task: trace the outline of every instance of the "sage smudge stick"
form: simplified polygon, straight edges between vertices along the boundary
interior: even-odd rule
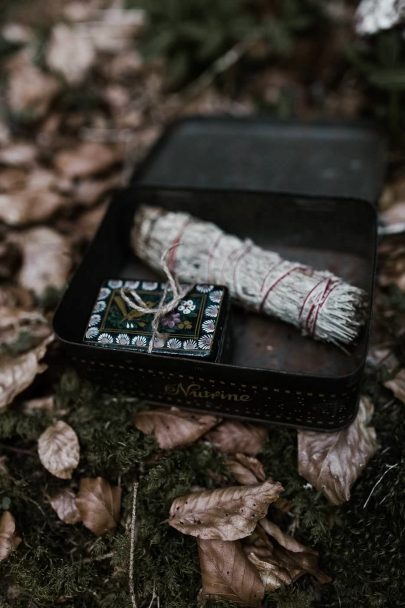
[[[275,252],[264,250],[249,240],[226,234],[213,223],[200,220],[184,212],[172,212],[156,207],[142,206],[137,211],[131,236],[133,249],[138,256],[154,269],[161,271],[161,261],[163,252],[170,250],[167,262],[170,269],[179,280],[192,283],[201,282],[226,285],[234,301],[247,309],[285,321],[299,328],[303,334],[338,345],[349,345],[357,338],[364,323],[367,298],[365,291],[344,281],[328,271],[319,271],[301,263],[284,260]]]

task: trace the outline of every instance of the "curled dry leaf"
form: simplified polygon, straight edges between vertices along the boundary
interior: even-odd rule
[[[77,85],[82,82],[95,62],[96,56],[94,45],[89,37],[87,30],[84,25],[80,24],[70,27],[64,24],[58,24],[53,28],[49,44],[46,55],[47,64],[50,69],[62,75],[69,85]]]
[[[405,369],[401,369],[394,377],[384,383],[384,386],[392,391],[395,397],[405,404]]]
[[[81,521],[81,516],[76,503],[76,494],[69,488],[65,488],[49,500],[50,504],[58,516],[60,520],[67,524],[74,524]]]
[[[134,415],[134,424],[137,429],[148,435],[153,434],[161,449],[171,449],[175,447],[183,446],[194,442],[203,435],[216,424],[218,423],[218,419],[210,415],[200,415],[182,411],[175,409],[157,409],[141,412]]]
[[[76,502],[83,524],[92,531],[95,535],[101,535],[110,530],[114,529],[118,523],[121,503],[121,488],[117,486],[111,486],[106,480],[101,477],[93,478],[83,478],[80,483],[80,487]]]
[[[72,149],[60,151],[56,156],[54,161],[54,165],[58,172],[69,179],[84,178],[106,171],[121,161],[121,156],[116,148],[99,143],[93,142],[84,142]]]
[[[259,574],[267,592],[274,591],[282,586],[291,584],[305,574],[312,574],[321,584],[330,582],[330,577],[322,572],[318,565],[318,553],[312,549],[306,547],[290,536],[282,532],[280,528],[265,518],[259,523],[257,528],[252,535],[243,541],[243,548],[248,558],[255,567]]]
[[[200,566],[202,578],[202,597],[209,599],[223,599],[251,607],[260,606],[264,595],[264,586],[258,573],[246,557],[239,541],[229,542],[218,540],[204,540],[199,538],[198,543]]]
[[[228,468],[238,483],[245,485],[252,485],[264,481],[266,476],[262,463],[254,457],[250,457],[243,454],[235,454],[234,458],[230,458],[225,462]],[[272,506],[286,513],[292,512],[292,506],[290,502],[284,498],[278,497],[272,504]]]
[[[361,473],[369,459],[373,456],[377,448],[376,432],[374,428],[369,426],[373,411],[373,407],[370,401],[363,397],[360,402],[359,412],[353,423],[347,428],[335,433],[326,433],[298,431],[298,472],[317,489],[322,491],[331,503],[337,505],[349,500],[351,487]]]
[[[11,403],[17,395],[27,388],[33,381],[36,375],[43,372],[48,367],[40,362],[45,354],[48,345],[52,340],[54,336],[49,336],[33,349],[16,357],[6,356],[0,357],[0,409]]]
[[[16,528],[15,521],[13,515],[9,511],[5,511],[2,515],[0,519],[0,561],[5,560],[10,554],[18,545],[22,540],[17,536],[16,532]]]
[[[261,452],[265,441],[267,437],[267,429],[261,426],[252,424],[229,420],[222,423],[207,435],[210,442],[219,450],[226,453],[244,453],[254,456]]]
[[[70,479],[79,462],[80,456],[80,450],[78,438],[74,430],[66,423],[60,420],[48,427],[39,438],[38,443],[38,452],[41,463],[50,473],[59,478],[64,479]]]
[[[226,465],[238,483],[245,485],[252,485],[264,481],[266,477],[263,466],[256,458],[247,456],[241,453],[237,453],[233,458],[226,460]]]
[[[176,498],[173,502],[170,510],[169,525],[183,533],[205,539],[214,539],[230,541],[239,539],[247,536],[254,530],[256,523],[266,515],[269,504],[275,501],[283,490],[281,484],[268,480],[263,483],[250,486],[230,487],[193,493]]]
[[[46,288],[52,286],[58,288],[63,288],[71,266],[70,251],[65,238],[56,231],[46,227],[38,227],[25,231],[14,238],[21,248],[23,255],[23,263],[18,275],[19,284],[28,289],[30,289],[39,296],[43,295]]]

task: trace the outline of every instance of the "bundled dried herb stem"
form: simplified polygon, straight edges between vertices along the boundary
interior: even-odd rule
[[[143,206],[136,213],[132,237],[132,245],[137,255],[155,269],[161,272],[161,258],[169,250],[169,267],[180,280],[191,283],[198,282],[212,283],[227,286],[235,302],[250,310],[268,315],[290,323],[300,329],[303,334],[338,345],[349,345],[356,339],[364,323],[367,295],[362,289],[348,284],[328,271],[319,271],[303,264],[282,259],[277,253],[260,248],[249,240],[242,240],[235,236],[228,235],[213,223],[202,221],[182,212],[169,212],[159,208]]]

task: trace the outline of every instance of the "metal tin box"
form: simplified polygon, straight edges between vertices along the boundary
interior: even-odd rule
[[[239,139],[246,145],[246,135],[252,127],[267,143],[269,160],[274,154],[270,136],[265,137],[267,127],[282,136],[289,132],[290,157],[285,153],[283,171],[291,172],[295,165],[302,174],[303,192],[299,194],[296,174],[289,194],[287,177],[278,180],[280,192],[272,191],[269,177],[258,179],[264,170],[263,159],[259,162],[261,169],[249,158],[250,168],[241,159],[237,182],[231,187],[226,176],[220,184],[220,171],[209,166],[201,167],[195,175],[195,188],[186,183],[191,177],[173,146],[176,136],[166,137],[134,179],[135,183],[115,196],[93,242],[65,294],[54,319],[55,331],[79,370],[109,390],[120,390],[150,401],[262,422],[334,431],[350,423],[356,413],[361,379],[366,357],[369,328],[368,322],[356,345],[347,353],[334,346],[312,340],[286,324],[232,307],[232,351],[227,362],[196,361],[185,358],[97,348],[81,341],[100,285],[106,277],[154,280],[159,278],[134,256],[129,246],[129,235],[135,210],[138,204],[158,205],[171,210],[185,210],[203,219],[215,222],[227,232],[251,239],[263,247],[277,251],[286,258],[331,271],[347,281],[366,289],[370,296],[368,320],[371,313],[376,244],[376,212],[371,200],[378,191],[377,167],[382,177],[380,150],[367,162],[369,147],[363,143],[363,152],[357,151],[358,163],[350,162],[357,176],[351,183],[363,189],[363,197],[345,194],[333,176],[318,180],[318,192],[316,196],[316,173],[309,180],[306,170],[311,171],[310,144],[306,142],[307,156],[294,147],[291,126],[274,123],[242,122],[242,127],[235,122],[233,129],[246,134]],[[339,175],[347,162],[342,151],[324,156],[324,166],[316,148],[317,170],[327,175],[326,168],[335,161],[335,174]],[[312,138],[313,147],[321,146],[320,133],[329,127],[306,127],[307,140]],[[216,140],[215,166],[220,162],[221,153],[226,172],[231,171],[230,153],[225,147],[218,153]],[[177,162],[179,183],[164,184],[172,173],[164,177],[165,157],[172,171]],[[179,124],[178,129],[205,123],[193,121]],[[369,172],[374,184],[365,189],[364,180]],[[342,132],[334,126],[337,143],[341,144]],[[218,121],[229,130],[233,121]],[[328,190],[336,186],[339,196],[332,196]],[[243,192],[240,187],[246,180],[248,187]],[[205,138],[203,127],[198,137]],[[365,130],[366,139],[374,136]],[[256,182],[262,191],[253,190]],[[213,120],[210,128],[217,134]]]

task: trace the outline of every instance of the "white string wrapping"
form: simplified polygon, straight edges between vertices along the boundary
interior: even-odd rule
[[[155,339],[160,338],[164,339],[165,335],[160,333],[158,329],[161,321],[165,316],[176,308],[184,297],[193,289],[194,285],[188,285],[181,287],[176,278],[169,268],[167,262],[168,255],[178,246],[174,245],[164,250],[160,259],[159,270],[166,274],[167,282],[163,291],[162,296],[157,307],[153,308],[148,307],[144,301],[135,289],[121,288],[120,295],[129,307],[143,314],[153,314],[152,327],[152,333],[147,352],[151,353],[155,344]],[[168,302],[164,303],[169,289],[169,287],[172,293],[172,297]]]
[[[235,302],[250,310],[266,314],[289,323],[300,329],[303,334],[339,345],[349,344],[355,340],[364,324],[367,298],[365,291],[349,284],[327,271],[319,271],[302,264],[282,259],[277,253],[265,250],[251,242],[225,233],[213,223],[199,220],[184,212],[170,212],[157,207],[141,206],[136,213],[131,235],[132,245],[136,254],[157,271],[162,269],[162,253],[169,251],[167,265],[180,281],[196,283],[212,283],[226,286]]]

